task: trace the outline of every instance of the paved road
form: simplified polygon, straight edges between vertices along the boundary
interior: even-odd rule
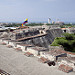
[[[46,64],[40,63],[41,62],[37,61],[38,59],[34,57],[27,57],[21,52],[16,51],[12,48],[8,48],[4,45],[0,45],[0,69],[1,69],[7,72],[12,75],[75,75],[75,73],[73,72],[72,72],[68,74],[58,70],[57,67],[50,67]]]

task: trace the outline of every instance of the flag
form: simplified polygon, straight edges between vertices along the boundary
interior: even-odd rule
[[[27,19],[21,24],[24,24],[28,22],[28,19]]]
[[[22,22],[22,27],[23,25],[24,24],[28,22],[28,19],[24,20],[23,24]]]

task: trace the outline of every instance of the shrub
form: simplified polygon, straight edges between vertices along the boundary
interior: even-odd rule
[[[57,46],[62,45],[63,46],[65,50],[75,52],[75,34],[71,34],[67,33],[63,35],[66,37],[59,37],[55,38],[55,39],[51,45],[52,46]]]

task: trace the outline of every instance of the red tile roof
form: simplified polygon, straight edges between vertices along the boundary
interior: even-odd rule
[[[66,51],[67,54],[75,55],[75,53]]]
[[[33,54],[29,52],[27,52],[23,55],[29,56],[33,56]]]
[[[20,26],[19,28],[23,29],[28,28],[30,27],[26,26]]]
[[[6,43],[4,42],[0,43],[3,45],[6,45]]]
[[[49,60],[46,58],[42,57],[38,60],[41,61],[43,63],[47,63]]]
[[[23,50],[20,48],[15,48],[16,50],[21,51]]]
[[[67,73],[73,71],[73,68],[67,65],[62,64],[59,66],[59,70],[61,70]]]
[[[68,54],[75,55],[75,53],[63,50],[63,52]]]
[[[7,45],[8,48],[11,48],[13,46],[11,45]]]

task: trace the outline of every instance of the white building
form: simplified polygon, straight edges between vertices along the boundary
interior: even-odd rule
[[[29,52],[33,54],[35,55],[33,56],[40,56],[40,52],[44,52],[49,50],[48,49],[43,47],[28,47],[27,50]]]
[[[66,52],[65,54],[63,50],[52,50],[48,52],[41,52],[40,55],[42,57],[44,57],[50,60],[51,61],[55,61],[59,58],[57,57],[63,57],[67,56]]]
[[[30,47],[34,47],[31,45],[27,44],[17,43],[17,48],[21,48],[22,50],[22,52],[27,52],[27,48]]]
[[[48,20],[48,24],[50,24],[51,19],[49,17]]]
[[[10,45],[14,48],[18,47],[17,46],[17,43],[21,43],[22,42],[17,42],[14,40],[9,40],[8,45]]]
[[[75,57],[61,57],[59,58],[58,59],[58,65],[64,64],[65,65],[71,66],[75,72]]]

